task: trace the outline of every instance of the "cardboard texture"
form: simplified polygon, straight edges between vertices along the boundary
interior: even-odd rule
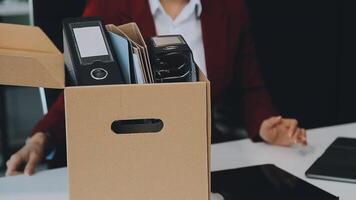
[[[70,182],[70,195],[71,199],[143,199],[163,199],[180,200],[185,199],[204,200],[208,199],[208,175],[207,143],[206,82],[190,84],[171,84],[131,86],[116,86],[77,88],[69,88],[65,90],[67,122],[68,161]],[[116,120],[129,119],[143,119],[145,118],[154,118],[161,119],[164,125],[163,129],[157,133],[116,134],[111,131],[111,123]]]
[[[64,71],[64,63],[63,56],[58,49],[54,46],[46,35],[37,27],[33,27],[21,25],[6,24],[0,23],[0,84],[23,86],[58,88],[64,88],[65,84]]]
[[[139,200],[145,199],[158,200],[209,200],[210,184],[210,83],[200,71],[199,77],[200,81],[192,83],[148,84],[72,87],[65,87],[65,95],[67,146],[70,200],[95,200],[99,199],[108,200],[116,199]],[[55,88],[64,88],[64,71],[63,56],[46,37],[39,28],[5,24],[0,24],[0,83],[9,85],[36,86]],[[164,125],[162,130],[156,133],[115,134],[111,129],[111,123],[116,120],[139,119],[154,118],[161,119]],[[31,41],[22,37],[29,34]],[[128,29],[127,34],[136,35]]]

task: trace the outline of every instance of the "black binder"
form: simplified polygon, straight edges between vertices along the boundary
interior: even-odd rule
[[[306,172],[306,176],[310,178],[314,178],[328,180],[356,183],[356,139],[350,138],[338,137],[326,150],[312,165]]]
[[[67,18],[63,20],[63,33],[64,57],[65,63],[74,85],[96,85],[119,84],[125,83],[120,64],[117,62],[117,58],[110,39],[106,30],[100,18],[98,17],[82,17],[80,18]]]
[[[260,200],[264,199],[273,200],[337,200],[339,198],[329,193],[294,176],[271,164],[262,165],[214,172],[213,172],[211,177],[212,183],[212,192],[221,194],[225,200]]]

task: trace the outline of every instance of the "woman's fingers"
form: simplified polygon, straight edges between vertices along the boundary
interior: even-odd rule
[[[13,154],[7,162],[6,164],[7,166],[6,176],[10,176],[18,174],[22,172],[20,171],[21,166],[25,161],[23,157],[20,152],[16,152],[18,153]]]

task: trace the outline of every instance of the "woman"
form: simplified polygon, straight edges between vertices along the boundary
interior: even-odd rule
[[[193,51],[195,61],[211,82],[212,96],[214,104],[219,104],[222,94],[227,90],[233,88],[236,93],[240,94],[244,119],[249,136],[254,141],[262,140],[270,144],[287,146],[297,143],[306,144],[306,134],[304,129],[299,128],[295,119],[286,119],[278,116],[264,87],[257,63],[253,43],[249,29],[248,16],[244,0],[223,0],[217,1],[209,0],[116,0],[89,0],[83,16],[100,16],[106,24],[122,24],[130,22],[136,22],[145,38],[159,34],[182,34]],[[51,141],[65,144],[64,99],[62,94],[46,116],[35,127],[31,136],[24,147],[12,156],[7,163],[7,175],[12,175],[21,172],[19,168],[23,163],[27,163],[24,172],[29,175],[33,174],[36,165],[43,157],[45,148]]]

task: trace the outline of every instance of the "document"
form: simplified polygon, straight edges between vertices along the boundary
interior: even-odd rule
[[[136,79],[137,81],[137,83],[141,84],[145,83],[144,78],[144,77],[143,73],[140,59],[139,54],[137,49],[134,49],[132,56],[133,56],[133,61]]]

